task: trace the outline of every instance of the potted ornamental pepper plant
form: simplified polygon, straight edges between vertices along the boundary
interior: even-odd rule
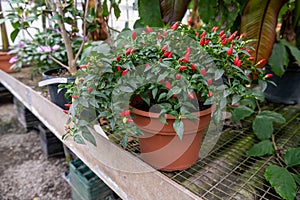
[[[215,27],[210,30],[195,30],[186,25],[176,22],[170,29],[154,28],[148,27],[120,33],[113,49],[110,54],[92,54],[90,62],[78,71],[76,84],[68,86],[68,91],[72,96],[72,104],[69,111],[70,118],[66,126],[66,133],[62,139],[72,137],[78,143],[84,144],[86,140],[96,145],[94,137],[88,128],[89,124],[98,123],[99,119],[108,121],[107,133],[117,133],[123,136],[122,146],[126,147],[129,135],[138,138],[140,146],[142,159],[157,169],[166,171],[183,170],[193,165],[197,159],[203,135],[212,118],[215,123],[220,123],[223,111],[228,104],[232,110],[240,104],[244,106],[249,104],[253,105],[252,101],[263,101],[263,94],[258,85],[263,86],[269,76],[264,74],[263,70],[257,69],[256,65],[252,64],[252,58],[248,52],[252,50],[243,39],[245,35],[231,34],[227,33]],[[246,114],[235,114],[237,120],[250,115],[249,110]]]

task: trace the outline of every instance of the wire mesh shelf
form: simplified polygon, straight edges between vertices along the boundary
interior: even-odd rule
[[[276,156],[256,157],[249,157],[245,154],[249,148],[258,141],[251,128],[251,121],[244,121],[241,129],[233,126],[229,126],[222,130],[222,134],[212,151],[204,158],[198,160],[196,164],[186,170],[175,172],[161,172],[166,176],[196,194],[203,199],[207,199],[211,200],[216,199],[253,199],[266,200],[270,199],[274,200],[281,199],[265,180],[264,175],[265,169],[268,165],[276,163]],[[268,105],[268,109],[275,110],[283,115],[286,119],[286,124],[274,125],[274,131],[278,149],[296,147],[300,145],[300,105],[293,106],[273,105]],[[139,148],[138,141],[133,140],[129,145],[127,150],[139,157]],[[115,136],[114,141],[120,141],[120,137]],[[300,197],[300,191],[298,191],[297,198]],[[296,169],[300,172],[300,168]]]

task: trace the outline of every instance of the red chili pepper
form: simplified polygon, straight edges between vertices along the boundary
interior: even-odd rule
[[[177,95],[175,94],[172,95],[173,98],[177,98]]]
[[[238,55],[237,55],[234,60],[234,65],[237,65],[239,60],[239,59]]]
[[[226,45],[227,41],[227,39],[226,38],[222,40],[221,44],[224,46]]]
[[[226,38],[226,34],[224,34],[220,36],[222,40]]]
[[[191,48],[188,46],[186,50],[186,54],[185,55],[189,57],[190,56]]]
[[[219,28],[219,27],[216,26],[212,28],[212,30],[213,32],[217,32]]]
[[[89,88],[87,89],[88,93],[90,93],[94,90],[91,88]]]
[[[178,27],[179,26],[179,22],[175,22],[172,26],[171,29],[175,31]]]
[[[175,76],[178,81],[181,77],[181,75],[180,74],[176,74],[176,76]]]
[[[227,55],[231,56],[233,52],[233,49],[231,45],[227,52]]]
[[[133,34],[131,35],[133,40],[135,40],[137,36],[137,33],[135,31],[131,33]]]
[[[168,56],[166,57],[171,58],[172,58],[172,52],[169,52]]]
[[[186,69],[188,67],[184,65],[181,65],[179,68],[180,71],[182,71]]]
[[[212,79],[208,79],[207,81],[208,85],[211,85],[213,81]]]
[[[191,25],[193,21],[192,17],[190,15],[187,20],[188,24]]]
[[[196,66],[193,62],[191,65],[191,70],[196,70]]]
[[[229,36],[228,39],[230,41],[232,41],[234,39],[235,35],[233,34]]]
[[[70,97],[73,99],[78,99],[78,96],[74,95]]]
[[[159,40],[162,39],[161,33],[159,31],[157,37]]]
[[[153,32],[153,29],[147,25],[146,28],[146,32],[150,33]]]
[[[63,110],[64,113],[67,114],[70,112],[67,110]]]
[[[193,93],[189,93],[188,96],[188,98],[192,99],[196,98],[195,97]]]
[[[166,87],[169,91],[171,88],[171,83],[168,81],[166,81],[165,84]]]
[[[253,61],[254,59],[255,58],[251,56],[247,59],[250,61]]]
[[[131,114],[131,110],[126,110],[125,112],[125,116],[129,116]]]
[[[65,107],[70,108],[72,104],[64,104]]]
[[[85,65],[80,65],[81,70],[82,69],[86,69],[88,67]]]
[[[264,64],[266,62],[266,58],[265,60],[264,58],[260,60],[257,64],[257,65]]]
[[[206,30],[204,30],[201,35],[201,38],[204,38],[206,35]]]
[[[166,51],[163,55],[163,57],[168,57],[169,53],[170,54],[169,50],[167,53]]]
[[[241,38],[245,37],[245,33],[241,33],[240,38]]]
[[[185,63],[187,63],[189,61],[189,57],[185,56],[182,61]]]
[[[208,93],[208,97],[211,97],[213,94],[210,90]]]
[[[210,41],[211,40],[205,40],[205,45],[208,45]]]
[[[128,48],[125,53],[126,57],[127,56],[130,54],[131,50],[132,49]]]
[[[206,76],[206,69],[202,68],[204,69],[201,69],[201,74],[204,76]]]
[[[224,34],[224,30],[220,31],[219,35],[220,37]]]
[[[121,117],[125,117],[125,110],[122,110],[120,114]]]
[[[203,38],[201,38],[200,42],[200,46],[203,46],[205,43],[205,39]]]
[[[121,66],[117,66],[117,70],[120,71],[121,71]]]
[[[120,59],[120,56],[116,56],[116,60],[119,61],[120,61],[121,57]]]
[[[151,65],[147,63],[146,62],[145,66],[148,67]]]
[[[266,73],[265,78],[269,78],[273,77],[273,74],[267,74]]]
[[[127,121],[128,122],[132,123],[133,121],[133,119],[132,118],[128,118]]]
[[[130,54],[133,54],[134,52],[134,48],[132,48],[130,52]]]
[[[162,52],[165,52],[167,50],[168,46],[169,45],[166,45],[162,47]]]
[[[125,76],[129,71],[129,69],[127,69],[122,72],[122,76]]]
[[[165,29],[163,35],[166,36],[167,36],[167,31]]]

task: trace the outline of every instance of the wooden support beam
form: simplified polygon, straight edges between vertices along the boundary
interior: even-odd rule
[[[160,199],[172,200],[177,199],[183,200],[188,199],[200,199],[200,197],[168,178],[145,163],[141,160],[130,153],[122,149],[99,134],[93,131],[97,143],[96,147],[89,143],[86,145],[81,145],[76,143],[71,140],[63,140],[62,142],[73,152],[100,178],[123,199],[137,200]],[[38,117],[40,121],[60,139],[64,133],[64,125],[67,120],[67,115],[62,112],[61,108],[55,105],[35,91],[14,78],[10,75],[0,70],[0,82],[34,114]]]

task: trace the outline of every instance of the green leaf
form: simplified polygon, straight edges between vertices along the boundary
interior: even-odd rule
[[[96,143],[95,138],[92,134],[88,129],[87,127],[82,127],[82,130],[81,128],[83,138],[85,139],[91,143],[95,146],[96,146]]]
[[[15,30],[11,32],[10,37],[13,42],[14,42],[20,30],[21,29],[15,29]]]
[[[107,4],[107,0],[104,0],[102,4],[103,11],[102,12],[102,16],[104,16],[104,17],[109,15],[108,7]]]
[[[74,137],[74,141],[77,143],[81,144],[85,144],[84,140],[83,139],[80,135],[75,135]]]
[[[122,147],[125,148],[127,147],[128,141],[128,135],[126,134],[124,134],[122,138]]]
[[[284,156],[284,160],[286,164],[290,167],[295,166],[300,164],[300,147],[296,148],[294,148],[288,149]]]
[[[271,136],[273,132],[273,125],[271,120],[267,117],[259,115],[257,115],[253,122],[252,127],[254,132],[257,137],[261,140],[269,139]]]
[[[271,165],[266,168],[265,174],[264,174],[267,181],[269,181],[271,185],[276,191],[283,199],[291,200],[295,200],[297,186],[293,177],[287,169],[276,165]]]
[[[274,153],[274,149],[271,141],[269,140],[264,140],[260,142],[256,144],[255,144],[248,150],[247,155],[252,156],[259,156],[272,155]]]
[[[174,123],[173,122],[173,127],[177,134],[180,139],[181,141],[183,136],[184,130],[184,125],[181,119],[177,118],[176,119]]]
[[[297,184],[300,185],[300,175],[298,174],[293,174],[293,177]]]
[[[222,69],[216,69],[215,72],[215,80],[219,80],[223,75],[224,74],[224,70]]]
[[[233,105],[240,101],[240,99],[241,99],[239,95],[234,95],[232,99],[232,105]]]
[[[278,76],[282,76],[285,70],[285,66],[287,66],[289,61],[288,54],[286,50],[285,46],[280,43],[275,43],[273,47],[272,53],[270,57],[268,62],[271,67],[272,71]]]
[[[284,117],[280,114],[276,112],[272,111],[263,111],[258,115],[262,116],[267,117],[274,122],[279,123],[285,123],[286,121]]]
[[[157,0],[152,1],[146,0],[139,0],[138,3],[138,9],[140,18],[142,22],[142,24],[151,26],[152,27],[162,27],[164,24],[161,17],[159,1]]]
[[[114,10],[115,17],[118,19],[120,16],[121,11],[118,4],[117,3],[113,3],[112,6]]]
[[[287,47],[290,49],[291,53],[299,64],[300,62],[300,50],[295,46],[290,45],[290,46]]]
[[[249,116],[255,111],[250,108],[245,106],[240,106],[236,108],[235,108],[232,113],[232,118],[233,122],[236,122],[240,120],[244,119]]]
[[[127,86],[119,86],[119,89],[124,92],[130,93],[134,91],[131,87]]]

